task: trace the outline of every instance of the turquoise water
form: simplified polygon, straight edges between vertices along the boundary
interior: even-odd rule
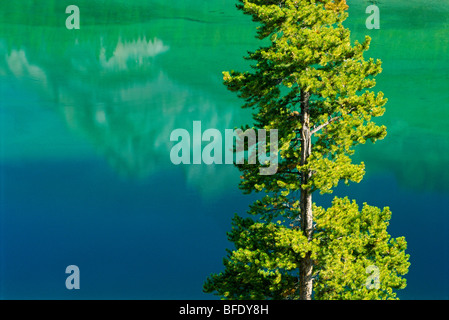
[[[192,121],[201,120],[203,128],[231,129],[251,120],[250,112],[240,109],[241,102],[222,85],[222,70],[247,68],[242,56],[259,45],[253,37],[255,26],[248,17],[240,14],[230,0],[148,1],[51,1],[20,0],[1,3],[0,8],[0,173],[1,182],[0,277],[0,299],[70,299],[213,299],[200,291],[208,273],[220,271],[225,248],[230,245],[225,238],[234,212],[244,213],[254,197],[242,195],[237,187],[240,173],[231,166],[176,166],[170,163],[170,132],[178,128],[192,129]],[[338,189],[336,193],[378,206],[389,206],[393,213],[389,233],[407,238],[411,263],[407,288],[399,293],[402,299],[449,299],[449,293],[449,131],[449,1],[378,1],[381,14],[381,29],[368,31],[365,26],[367,1],[348,1],[350,17],[345,24],[353,31],[353,39],[362,39],[366,33],[373,38],[369,56],[383,60],[383,72],[377,86],[389,100],[386,114],[380,121],[388,126],[388,137],[384,141],[360,147],[357,158],[366,162],[367,174],[362,183]],[[72,263],[80,267],[82,289],[69,291],[65,286],[65,268]],[[77,3],[81,12],[81,30],[66,30],[65,6]]]

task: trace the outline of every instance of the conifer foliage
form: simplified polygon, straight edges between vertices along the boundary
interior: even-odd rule
[[[386,128],[375,123],[372,118],[383,116],[386,101],[382,92],[371,92],[376,83],[375,78],[381,71],[381,60],[363,59],[372,39],[366,36],[364,42],[351,43],[349,30],[343,26],[348,7],[345,0],[239,0],[238,9],[251,16],[257,24],[257,38],[267,45],[249,53],[246,59],[252,61],[252,70],[243,72],[233,71],[223,73],[225,85],[245,102],[243,107],[254,109],[254,129],[278,129],[279,161],[277,174],[269,176],[259,175],[259,166],[248,164],[237,165],[242,173],[240,188],[246,193],[258,192],[265,195],[250,206],[247,218],[235,216],[228,237],[234,246],[224,260],[224,271],[209,276],[204,285],[204,291],[218,295],[225,299],[396,299],[396,289],[405,288],[406,280],[401,276],[408,272],[409,256],[405,253],[406,242],[403,237],[392,239],[387,230],[391,214],[389,208],[381,209],[365,204],[360,208],[355,201],[336,197],[328,209],[317,206],[312,200],[312,195],[330,193],[342,181],[347,184],[361,181],[365,171],[364,163],[354,164],[351,158],[357,145],[380,140],[386,136]]]

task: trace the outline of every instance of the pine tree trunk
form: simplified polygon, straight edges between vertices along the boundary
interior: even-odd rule
[[[302,126],[301,131],[301,139],[302,143],[301,152],[301,166],[307,164],[309,156],[311,155],[312,147],[310,124],[310,112],[309,107],[310,93],[308,92],[301,91],[301,122]],[[312,240],[313,230],[312,194],[310,188],[301,188],[300,204],[301,212],[301,227],[304,234],[310,242]],[[300,300],[311,300],[313,285],[312,281],[313,263],[310,253],[307,253],[305,257],[300,260]],[[307,184],[311,177],[310,169],[301,173],[301,181],[302,185]]]

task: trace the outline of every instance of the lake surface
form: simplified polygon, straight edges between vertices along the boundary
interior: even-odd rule
[[[215,297],[202,293],[202,285],[208,274],[222,270],[222,259],[229,244],[226,237],[234,213],[244,213],[255,196],[245,196],[238,190],[239,172],[231,165],[207,165],[174,166],[170,160],[170,133],[176,128],[191,130],[193,121],[201,120],[203,128],[234,128],[251,121],[250,111],[240,109],[241,102],[222,85],[222,70],[243,70],[249,66],[242,56],[261,45],[254,37],[255,27],[250,18],[241,14],[230,0],[178,1],[21,0],[1,3],[0,12],[0,299],[211,299]],[[381,58],[384,65],[376,89],[383,91],[389,100],[386,114],[380,121],[388,127],[388,136],[384,141],[358,148],[357,160],[366,162],[367,173],[362,183],[340,188],[334,193],[381,207],[389,206],[394,214],[388,231],[394,236],[406,236],[411,264],[407,288],[399,293],[401,299],[449,299],[449,1],[379,1],[381,29],[368,31],[365,26],[367,1],[348,1],[350,9],[346,24],[353,32],[353,39],[363,39],[365,33],[373,38],[368,57]],[[71,4],[79,5],[81,13],[81,30],[67,30],[65,8]],[[65,268],[73,264],[80,268],[81,290],[67,290]],[[331,198],[315,196],[317,203],[326,204]]]

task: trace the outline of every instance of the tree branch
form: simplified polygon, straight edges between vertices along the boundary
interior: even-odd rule
[[[328,120],[326,123],[322,124],[311,131],[311,135],[312,135],[324,128],[331,124],[331,123],[336,121],[342,117],[344,115],[338,115],[340,116],[336,116]],[[357,108],[352,108],[345,114],[349,114]]]
[[[317,127],[311,131],[311,135],[312,135],[324,128],[331,124],[333,122],[334,122],[342,117],[342,115],[338,116],[336,116],[330,119],[325,123]]]
[[[298,175],[302,173],[298,172],[290,171],[279,171],[276,173],[283,174],[298,174]]]

